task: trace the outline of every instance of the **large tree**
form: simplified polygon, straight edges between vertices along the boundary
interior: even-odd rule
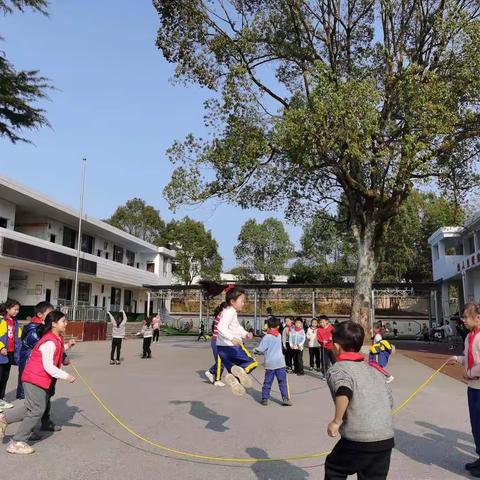
[[[28,141],[23,135],[23,130],[37,128],[50,125],[44,114],[44,110],[38,107],[37,102],[46,97],[46,92],[51,86],[47,79],[40,76],[37,70],[16,70],[12,64],[6,57],[4,52],[0,50],[0,136],[8,138],[11,142]],[[46,8],[49,3],[45,0],[0,0],[0,13],[11,14],[15,10],[24,11],[29,8],[46,15]]]
[[[237,259],[246,270],[255,274],[259,274],[263,275],[266,282],[272,282],[274,275],[279,275],[287,273],[286,266],[287,261],[294,256],[294,247],[283,224],[280,220],[273,218],[267,218],[263,223],[257,223],[255,219],[250,219],[243,225],[238,238],[238,243],[234,249],[235,255]]]
[[[222,267],[222,258],[218,251],[218,243],[213,237],[211,231],[205,229],[205,224],[186,217],[179,221],[174,220],[168,223],[165,236],[165,241],[168,246],[176,251],[176,257],[174,261],[174,272],[184,284],[189,285],[198,277],[207,278],[213,280],[219,280]]]
[[[358,262],[351,317],[368,327],[371,287],[384,245],[385,234],[416,183],[430,183],[456,196],[477,183],[476,171],[480,125],[478,106],[480,98],[480,3],[475,0],[153,0],[161,21],[156,43],[167,60],[176,64],[177,79],[195,82],[216,92],[206,106],[206,124],[212,127],[212,136],[202,140],[189,135],[184,142],[175,142],[168,154],[177,166],[165,191],[171,205],[200,202],[215,197],[249,208],[272,209],[284,205],[290,218],[303,219],[339,203],[348,213],[348,222],[355,239]]]
[[[158,210],[151,205],[147,205],[145,201],[139,198],[134,198],[129,200],[123,205],[117,208],[113,214],[106,222],[126,232],[151,243],[158,244],[162,243],[165,230],[165,223],[161,218]]]

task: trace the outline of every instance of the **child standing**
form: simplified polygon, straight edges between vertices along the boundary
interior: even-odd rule
[[[333,353],[333,345],[332,338],[334,327],[330,324],[329,319],[326,315],[321,315],[319,319],[319,327],[317,330],[317,338],[321,348],[321,359],[323,375],[325,376],[329,366],[335,363],[335,357]]]
[[[211,368],[205,372],[206,377],[216,386],[221,387],[226,385],[221,381],[221,377],[223,373],[224,368],[221,359],[218,354],[217,347],[218,329],[218,325],[220,318],[221,313],[227,306],[226,302],[223,302],[215,309],[214,314],[215,319],[213,323],[212,328],[211,347],[215,362]]]
[[[287,374],[292,372],[292,363],[293,355],[292,350],[290,346],[289,340],[289,336],[292,329],[292,319],[288,317],[285,320],[285,325],[282,331],[282,339],[283,351],[285,358]]]
[[[127,321],[127,317],[126,313],[122,310],[115,319],[109,311],[107,313],[110,319],[112,326],[112,335],[111,352],[111,356],[110,365],[120,365],[120,358],[122,342],[125,337],[125,330]],[[115,351],[116,353],[116,361],[115,358]]]
[[[289,338],[290,348],[292,349],[292,353],[294,366],[294,370],[297,375],[304,375],[303,360],[303,352],[306,336],[303,325],[303,320],[298,316],[295,321],[295,327],[290,331]]]
[[[218,324],[217,351],[224,366],[229,373],[225,377],[225,383],[230,386],[233,393],[237,395],[243,395],[246,388],[251,388],[252,382],[248,375],[258,366],[258,362],[254,359],[243,343],[242,339],[247,338],[253,340],[253,335],[245,330],[240,324],[238,320],[238,312],[242,311],[245,305],[246,299],[245,290],[234,286],[227,287],[226,300],[227,307],[222,312]]]
[[[64,351],[73,346],[76,342],[72,339],[68,345],[64,345],[63,340],[67,325],[67,321],[63,312],[59,311],[53,311],[46,316],[44,333],[33,349],[31,356],[25,367],[22,378],[25,392],[25,407],[26,413],[22,421],[18,416],[20,409],[15,409],[8,417],[4,414],[0,416],[0,438],[4,437],[8,423],[22,422],[7,448],[7,453],[18,454],[30,454],[34,452],[33,448],[26,443],[37,423],[45,412],[49,400],[53,380],[59,378],[73,383],[76,379],[61,368]]]
[[[153,336],[152,317],[148,317],[143,326],[142,330],[136,334],[137,336],[142,335],[143,337],[143,353],[141,358],[143,359],[147,358],[151,358],[151,350],[150,348]]]
[[[292,406],[290,396],[287,378],[285,359],[282,353],[282,345],[279,332],[280,320],[271,316],[268,320],[268,329],[260,344],[254,351],[265,355],[265,377],[262,392],[262,397],[261,404],[266,406],[270,397],[270,392],[274,378],[276,377],[278,382],[280,391],[282,396],[282,401],[284,406]]]
[[[455,356],[452,358],[464,366],[464,378],[467,382],[468,386],[467,391],[468,404],[471,427],[477,454],[480,457],[480,305],[472,303],[468,303],[464,309],[462,319],[466,327],[470,331],[464,342],[464,356]],[[475,461],[466,464],[465,467],[473,477],[480,478],[480,458]]]
[[[9,299],[0,306],[0,411],[7,409],[13,408],[13,405],[5,401],[5,396],[6,388],[12,364],[17,366],[21,348],[21,330],[16,319],[20,309],[20,303],[15,300]]]
[[[386,480],[389,469],[391,453],[394,443],[394,438],[392,415],[393,398],[390,389],[386,384],[381,373],[367,365],[363,356],[359,352],[364,342],[364,331],[361,325],[351,321],[347,321],[338,325],[333,332],[333,341],[337,363],[327,371],[327,382],[335,403],[335,416],[327,428],[328,435],[335,438],[340,431],[341,438],[327,458],[325,464],[325,480],[344,480],[350,475],[356,474],[360,480]],[[372,392],[375,392],[375,415],[369,410]]]
[[[153,329],[153,338],[152,343],[158,343],[159,339],[160,329],[161,320],[160,322],[160,315],[157,313],[158,314],[153,317],[152,323]]]
[[[316,319],[312,319],[311,324],[307,331],[306,335],[308,343],[310,366],[309,368],[311,372],[315,366],[316,371],[320,371],[320,345],[317,336],[318,322]]]

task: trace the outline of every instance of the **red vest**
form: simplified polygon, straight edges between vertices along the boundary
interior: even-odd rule
[[[54,365],[60,368],[63,359],[64,347],[63,338],[56,335],[51,331],[42,336],[33,349],[31,356],[25,367],[22,377],[22,382],[30,383],[46,390],[50,389],[53,377],[44,370],[42,360],[42,355],[38,348],[48,341],[53,341],[56,347],[53,360]]]

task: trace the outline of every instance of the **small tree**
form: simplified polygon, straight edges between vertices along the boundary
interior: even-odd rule
[[[153,0],[161,21],[156,43],[167,60],[176,64],[176,78],[191,81],[220,92],[206,106],[206,121],[215,133],[207,141],[190,136],[182,143],[176,142],[169,151],[170,159],[178,165],[165,192],[172,206],[218,197],[246,208],[272,209],[284,205],[290,218],[302,220],[337,203],[345,209],[355,242],[358,261],[351,317],[368,328],[372,282],[384,249],[385,232],[416,184],[430,182],[458,197],[462,190],[477,184],[476,166],[479,148],[480,116],[477,105],[480,99],[480,4],[475,0],[241,0]]]
[[[238,238],[239,242],[234,250],[237,259],[241,262],[243,267],[249,271],[264,275],[265,282],[273,282],[273,275],[278,275],[286,273],[286,262],[295,255],[293,245],[281,221],[274,218],[268,218],[262,223],[257,223],[255,219],[248,220],[243,226]]]
[[[0,51],[0,135],[6,137],[13,143],[20,141],[29,142],[21,133],[23,129],[31,129],[49,125],[43,110],[35,106],[36,101],[46,98],[46,92],[51,86],[47,79],[40,76],[37,70],[17,71],[7,59],[3,51]],[[0,12],[5,15],[12,13],[16,9],[23,12],[26,8],[30,8],[45,15],[47,14],[45,9],[47,5],[47,0],[0,0]]]

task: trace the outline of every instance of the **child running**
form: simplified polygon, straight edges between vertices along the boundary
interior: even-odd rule
[[[7,448],[7,453],[18,454],[29,454],[34,453],[34,449],[26,443],[45,411],[49,400],[53,379],[57,378],[66,380],[72,384],[76,379],[61,368],[64,351],[73,346],[75,342],[71,341],[68,345],[64,345],[63,338],[67,325],[67,321],[63,312],[59,311],[54,311],[46,315],[44,333],[33,349],[31,356],[25,367],[22,378],[25,394],[25,409],[16,409],[7,415],[0,413],[0,439],[3,439],[8,424],[22,421]]]
[[[280,320],[274,317],[270,317],[267,321],[268,325],[267,331],[260,344],[254,351],[265,355],[265,377],[262,389],[262,397],[261,404],[265,406],[268,405],[272,384],[275,376],[277,379],[284,406],[292,406],[290,396],[287,378],[285,359],[282,353],[282,344],[279,332]]]
[[[218,329],[218,325],[220,318],[220,314],[227,306],[226,302],[222,302],[214,311],[214,321],[212,327],[211,347],[215,362],[211,368],[205,372],[205,374],[209,381],[218,387],[222,387],[226,385],[221,381],[221,377],[223,373],[224,368],[221,359],[218,354],[217,347]],[[226,288],[225,292],[228,292],[229,287]]]
[[[222,312],[218,324],[217,351],[224,366],[229,373],[225,377],[225,383],[230,386],[232,392],[236,395],[243,395],[246,389],[252,387],[252,382],[248,375],[258,366],[258,362],[254,359],[243,343],[243,338],[253,339],[253,334],[246,331],[240,324],[238,320],[238,312],[242,311],[245,305],[246,299],[245,290],[234,286],[226,292],[226,302],[227,306]]]
[[[5,401],[6,388],[12,364],[17,366],[21,348],[21,329],[16,319],[20,309],[20,303],[12,299],[8,299],[5,303],[0,306],[0,412],[6,409],[13,408],[13,405]]]
[[[125,329],[127,321],[127,315],[123,310],[117,315],[116,319],[110,312],[107,312],[111,322],[112,326],[112,336],[110,361],[110,365],[120,365],[121,363],[120,358],[122,342],[125,337]],[[116,354],[116,361],[115,358],[115,352]]]
[[[309,368],[311,372],[315,368],[317,372],[320,371],[320,345],[317,336],[318,322],[316,319],[312,319],[311,324],[307,331],[306,336],[308,342],[309,354]]]
[[[386,340],[381,339],[378,343],[376,343],[370,348],[369,357],[369,365],[379,370],[386,378],[386,382],[389,383],[394,380],[394,376],[389,373],[386,369],[390,356],[392,352],[392,345]]]
[[[150,348],[152,340],[153,334],[152,318],[151,316],[146,319],[141,331],[136,334],[138,336],[143,335],[143,350],[142,359],[151,358],[151,348]]]
[[[391,453],[394,446],[394,437],[392,415],[393,398],[390,389],[386,384],[381,373],[364,362],[364,357],[359,353],[364,341],[364,331],[361,325],[351,321],[346,321],[336,326],[332,336],[337,363],[327,371],[327,382],[335,403],[335,416],[327,428],[328,435],[335,438],[340,431],[341,438],[327,458],[325,464],[325,480],[345,480],[350,475],[357,474],[359,480],[386,480],[389,470]],[[370,408],[372,395],[375,395],[375,410],[373,414]]]
[[[290,347],[292,350],[294,369],[295,373],[300,376],[304,375],[303,356],[303,352],[306,336],[303,325],[303,320],[298,316],[295,321],[295,328],[291,329],[289,336]]]

